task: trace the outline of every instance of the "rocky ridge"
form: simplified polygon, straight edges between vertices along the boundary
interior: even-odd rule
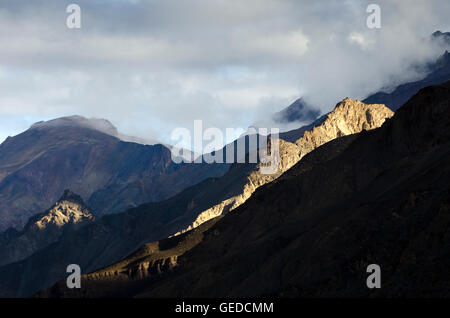
[[[42,249],[57,241],[63,233],[76,230],[87,224],[93,222],[95,218],[86,206],[81,197],[75,194],[69,190],[65,190],[61,198],[48,210],[31,218],[22,231],[16,231],[11,235],[12,231],[5,232],[0,234],[0,265],[6,264],[21,260]]]
[[[343,101],[337,104],[333,111],[326,115],[326,118],[318,125],[309,130],[305,131],[303,136],[294,143],[287,142],[283,140],[279,139],[279,160],[277,173],[271,175],[261,174],[260,171],[261,164],[258,164],[254,170],[249,174],[241,192],[201,212],[195,220],[185,228],[175,234],[178,235],[192,229],[209,220],[227,212],[232,211],[245,202],[259,187],[273,181],[298,162],[307,154],[318,147],[336,138],[361,132],[363,130],[369,130],[380,127],[387,119],[392,117],[394,113],[384,105],[378,104],[367,105],[357,100],[346,98]]]

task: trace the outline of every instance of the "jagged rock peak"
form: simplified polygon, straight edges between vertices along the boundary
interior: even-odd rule
[[[105,119],[99,118],[86,118],[82,116],[76,115],[72,115],[74,116],[62,117],[47,121],[41,121],[34,124],[29,129],[47,128],[54,127],[78,127],[91,129],[99,131],[109,135],[117,137],[118,135],[118,131],[116,127],[109,121]]]
[[[394,112],[388,108],[383,104],[366,104],[358,100],[356,100],[346,97],[344,100],[337,104],[333,111],[328,115],[338,115],[347,116],[350,114],[360,117],[364,118],[364,115],[369,123],[374,120],[373,116],[371,118],[367,117],[368,114],[376,116],[380,120],[384,120],[393,116]]]
[[[394,112],[382,104],[366,104],[358,100],[356,100],[346,97],[342,102],[338,103],[333,111],[328,115],[328,119],[335,120],[340,119],[345,120],[347,127],[358,127],[358,129],[348,133],[355,133],[365,128],[366,130],[378,127],[388,118],[393,117]],[[338,127],[342,127],[342,125],[337,125]]]
[[[36,218],[36,220],[32,223],[41,229],[46,227],[50,224],[56,225],[57,227],[61,227],[69,223],[76,224],[82,222],[90,221],[94,220],[94,216],[90,212],[84,203],[84,202],[80,196],[67,189],[66,189],[63,194],[61,198],[56,202],[56,204],[45,213]]]
[[[366,104],[360,101],[347,98],[337,104],[333,111],[328,114],[326,119],[322,123],[311,130],[304,133],[303,137],[296,141],[296,145],[301,148],[302,156],[323,144],[336,138],[361,132],[363,130],[369,130],[380,127],[386,120],[394,115],[394,112],[382,104]]]

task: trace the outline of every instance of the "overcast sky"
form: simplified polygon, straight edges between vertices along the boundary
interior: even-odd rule
[[[420,76],[410,66],[432,59],[442,53],[425,40],[436,30],[449,31],[450,0],[371,1],[217,0],[166,0],[162,1],[128,0],[27,0],[0,0],[0,140],[25,130],[34,122],[74,114],[108,119],[126,134],[169,142],[171,131],[176,127],[192,128],[194,119],[204,119],[204,126],[246,128],[257,120],[282,109],[299,97],[304,97],[323,112],[329,112],[337,102],[348,96],[360,99],[382,87]],[[69,29],[66,25],[66,6],[76,2],[81,8],[81,29]],[[372,2],[381,6],[382,29],[368,29],[366,8]]]

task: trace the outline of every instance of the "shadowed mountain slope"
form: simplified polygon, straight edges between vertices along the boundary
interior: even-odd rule
[[[450,224],[450,83],[423,89],[403,106],[392,119],[388,120],[381,128],[333,140],[312,151],[281,177],[257,190],[251,198],[233,212],[213,220],[181,236],[148,245],[121,262],[83,277],[82,290],[68,290],[62,282],[41,293],[43,297],[84,296],[192,297],[255,296],[269,295],[284,296],[352,297],[373,296],[450,296],[450,237],[448,233]],[[366,269],[368,264],[379,264],[382,271],[382,288],[377,290],[366,288]]]
[[[328,114],[316,125],[305,126],[310,129],[300,128],[303,133],[302,137],[295,141],[295,143],[285,142],[282,138],[279,142],[279,155],[278,172],[269,175],[260,173],[261,164],[256,165],[253,170],[248,170],[248,166],[244,165],[237,165],[234,170],[235,175],[240,175],[242,180],[234,195],[230,196],[225,196],[226,199],[206,210],[199,213],[195,221],[189,224],[178,233],[182,233],[196,227],[204,222],[227,212],[232,211],[245,202],[254,192],[257,188],[274,180],[288,170],[304,156],[316,148],[333,139],[367,130],[373,129],[381,126],[385,120],[393,116],[393,112],[383,105],[375,104],[371,105],[367,105],[359,101],[346,98],[335,106],[334,110]],[[226,180],[227,174],[218,181]],[[216,197],[225,197],[218,193]]]

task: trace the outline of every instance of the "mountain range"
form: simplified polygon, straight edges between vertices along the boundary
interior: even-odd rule
[[[266,147],[250,141],[253,136],[259,141],[266,136],[246,134],[221,149],[225,160],[230,146],[234,151],[234,163],[172,162],[171,146],[123,135],[107,120],[72,116],[36,123],[23,133],[6,139],[0,146],[0,297],[218,297],[276,296],[281,297],[411,297],[450,296],[449,256],[450,194],[449,181],[450,123],[450,54],[447,50],[436,62],[422,66],[427,72],[423,79],[403,84],[389,91],[380,91],[359,102],[348,97],[338,102],[330,113],[322,114],[302,97],[266,120],[295,128],[279,134],[277,171],[272,174],[260,173],[265,163],[248,159],[271,147],[274,136],[269,136]],[[67,264],[78,264],[83,272],[81,289],[68,289],[65,282]],[[366,287],[368,264],[378,264],[382,270],[383,288],[373,290]],[[437,31],[432,38],[444,46],[450,44],[450,34]],[[241,144],[245,144],[245,154],[236,153]]]
[[[160,144],[152,145],[144,145],[132,142],[125,142],[116,137],[117,129],[106,120],[92,120],[77,116],[73,116],[36,124],[26,131],[16,136],[7,138],[0,146],[0,232],[12,227],[20,231],[30,217],[45,210],[59,198],[65,189],[70,189],[85,199],[93,214],[98,217],[107,214],[116,213],[145,202],[159,201],[171,197],[182,190],[207,178],[222,175],[230,167],[225,164],[177,164],[172,161],[170,149]]]
[[[413,97],[379,128],[337,138],[315,149],[276,180],[259,188],[252,197],[234,211],[205,223],[191,231],[182,235],[147,244],[124,260],[83,277],[83,288],[71,291],[61,282],[40,293],[41,297],[244,297],[252,296],[306,297],[378,297],[407,296],[411,297],[450,296],[450,278],[448,270],[450,263],[450,238],[448,234],[450,221],[450,82],[441,85],[425,88]],[[379,264],[382,270],[383,289],[369,289],[366,285],[366,269],[369,264]]]
[[[105,216],[94,223],[85,226],[79,230],[62,236],[57,242],[16,263],[11,263],[0,268],[0,294],[16,296],[28,296],[65,276],[65,264],[78,263],[84,271],[93,271],[122,259],[146,243],[184,233],[216,217],[234,210],[247,200],[257,188],[274,180],[296,163],[307,153],[330,140],[346,135],[378,127],[394,113],[382,105],[367,105],[347,98],[337,105],[322,124],[311,128],[295,143],[280,141],[280,157],[278,173],[271,175],[263,175],[259,173],[259,164],[248,164],[234,163],[222,177],[207,179],[181,192],[170,199],[154,203],[148,203],[118,214]],[[24,271],[28,274],[19,276],[18,270]]]

